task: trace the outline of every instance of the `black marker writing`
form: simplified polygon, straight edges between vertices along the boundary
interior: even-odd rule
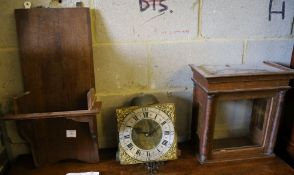
[[[150,6],[148,1],[144,0],[139,0],[140,10],[142,12],[148,9],[149,7]]]
[[[284,20],[285,16],[285,1],[283,1],[282,6],[282,10],[280,11],[274,11],[272,10],[272,6],[273,0],[270,0],[269,5],[269,21],[271,21],[271,15],[274,14],[281,14],[282,16],[282,20]]]
[[[159,0],[159,6],[164,7],[158,11],[161,12],[168,10],[168,6],[164,4],[162,4],[163,1],[167,1],[165,0]]]
[[[150,3],[151,4],[154,11],[156,10],[156,4],[158,1],[158,5],[161,7],[158,11],[159,13],[160,11],[160,13],[165,11],[168,10],[168,6],[162,2],[167,1],[165,0],[139,0],[140,11],[143,12],[149,8],[150,7]]]

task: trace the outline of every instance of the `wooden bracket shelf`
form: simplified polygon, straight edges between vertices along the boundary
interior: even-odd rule
[[[27,141],[31,149],[33,156],[35,165],[40,166],[66,159],[75,159],[96,164],[99,161],[96,116],[100,111],[102,103],[95,100],[93,60],[90,12],[88,8],[35,8],[33,9],[15,9],[15,15],[18,37],[21,67],[23,78],[24,93],[19,96],[14,98],[14,114],[10,114],[0,118],[3,120],[16,120],[20,135]]]

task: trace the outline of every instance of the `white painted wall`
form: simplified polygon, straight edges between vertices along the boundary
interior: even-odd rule
[[[91,9],[95,74],[97,97],[101,99],[103,103],[102,113],[97,119],[98,124],[100,147],[112,147],[117,145],[117,132],[115,128],[116,121],[114,112],[115,108],[127,105],[131,98],[141,93],[151,93],[155,95],[163,102],[175,102],[177,109],[177,128],[180,142],[189,139],[189,129],[191,113],[192,91],[191,72],[187,65],[191,63],[196,64],[225,64],[258,63],[264,60],[271,60],[289,65],[294,39],[291,33],[294,14],[294,0],[288,0],[273,0],[272,10],[281,10],[283,1],[285,2],[285,16],[283,20],[281,14],[272,14],[272,18],[269,22],[269,0],[168,0],[161,2],[169,8],[165,11],[159,12],[163,7],[156,3],[154,11],[152,3],[146,11],[140,11],[139,0],[83,0],[84,4]],[[22,8],[23,1],[15,0],[1,0],[0,20],[0,101],[5,104],[9,96],[22,92],[22,88],[13,10],[17,8]],[[31,0],[34,7],[41,5],[48,7],[50,0]],[[23,141],[11,133],[11,141],[17,145],[22,145]],[[74,4],[75,0],[63,0],[62,6],[71,8]],[[14,132],[13,127],[9,132]]]

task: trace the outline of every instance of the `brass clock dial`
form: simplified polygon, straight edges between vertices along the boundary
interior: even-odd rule
[[[168,160],[176,158],[176,147],[177,143],[175,129],[174,125],[175,119],[175,108],[173,104],[156,104],[158,105],[153,105],[141,107],[132,107],[120,109],[117,110],[118,123],[119,137],[119,154],[120,160],[122,164],[130,164],[147,162]]]

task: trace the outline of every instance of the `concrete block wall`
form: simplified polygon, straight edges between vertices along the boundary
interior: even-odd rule
[[[84,5],[91,8],[95,76],[97,96],[103,102],[102,113],[97,117],[100,147],[113,147],[117,145],[117,137],[115,114],[116,107],[127,106],[132,97],[144,93],[151,93],[158,97],[161,102],[176,102],[177,116],[176,125],[180,142],[186,140],[190,137],[189,128],[190,124],[192,100],[192,91],[191,72],[187,64],[226,64],[259,63],[264,60],[270,60],[289,65],[294,41],[293,32],[294,0],[261,0],[257,1],[243,0],[143,0],[128,1],[124,0],[84,0]],[[4,0],[0,14],[0,27],[0,102],[5,102],[9,96],[16,94],[22,91],[21,79],[17,51],[17,45],[13,9],[22,7],[22,1],[14,0]],[[41,5],[47,7],[51,0],[31,0],[34,6]],[[63,0],[61,7],[72,7],[76,1],[73,0]],[[285,10],[279,14],[270,13],[270,11],[282,11],[283,1],[285,5]],[[3,65],[7,70],[1,69]]]

